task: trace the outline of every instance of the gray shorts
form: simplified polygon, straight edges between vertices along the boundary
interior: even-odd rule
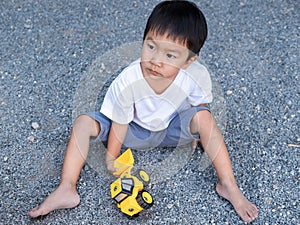
[[[196,112],[203,110],[210,110],[206,107],[200,107],[193,107],[177,114],[171,121],[169,125],[165,130],[154,132],[146,129],[140,126],[134,122],[130,122],[126,136],[123,145],[124,148],[129,148],[138,149],[158,147],[174,147],[187,144],[195,139],[199,139],[199,135],[190,133],[190,123],[192,119]],[[103,114],[99,112],[90,112],[84,114],[87,115],[99,122],[101,129],[100,134],[93,140],[98,141],[102,141],[105,146],[107,145],[108,135],[110,130],[111,124],[111,120]]]

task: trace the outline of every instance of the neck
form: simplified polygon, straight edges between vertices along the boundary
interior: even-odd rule
[[[156,94],[162,94],[172,83],[175,79],[175,77],[172,79],[168,79],[161,77],[153,77],[149,76],[151,77],[145,77],[145,79],[149,85],[153,90]]]

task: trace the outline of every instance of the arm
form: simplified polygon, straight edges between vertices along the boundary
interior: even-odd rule
[[[114,162],[117,157],[119,156],[121,148],[122,145],[126,135],[128,127],[128,124],[120,124],[113,121],[111,127],[108,138],[108,143],[106,157],[106,165],[108,170],[112,173],[116,171],[116,170],[113,165]]]

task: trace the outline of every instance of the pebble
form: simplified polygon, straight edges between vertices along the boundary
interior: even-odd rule
[[[36,122],[32,122],[31,127],[36,130],[40,129],[40,125]]]
[[[169,209],[171,209],[173,206],[173,204],[168,204],[167,207]]]
[[[247,90],[247,88],[245,87],[240,88],[242,89],[242,91],[246,92]]]
[[[34,136],[30,135],[32,136],[30,136],[26,139],[30,141],[30,142],[34,142],[35,140]]]
[[[228,90],[227,90],[226,94],[229,95],[231,95],[233,92],[234,91]]]

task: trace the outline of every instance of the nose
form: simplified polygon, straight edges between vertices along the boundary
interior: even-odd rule
[[[163,63],[163,61],[162,61],[160,56],[158,55],[160,54],[154,54],[151,59],[150,62],[154,65],[158,67],[162,67]]]

